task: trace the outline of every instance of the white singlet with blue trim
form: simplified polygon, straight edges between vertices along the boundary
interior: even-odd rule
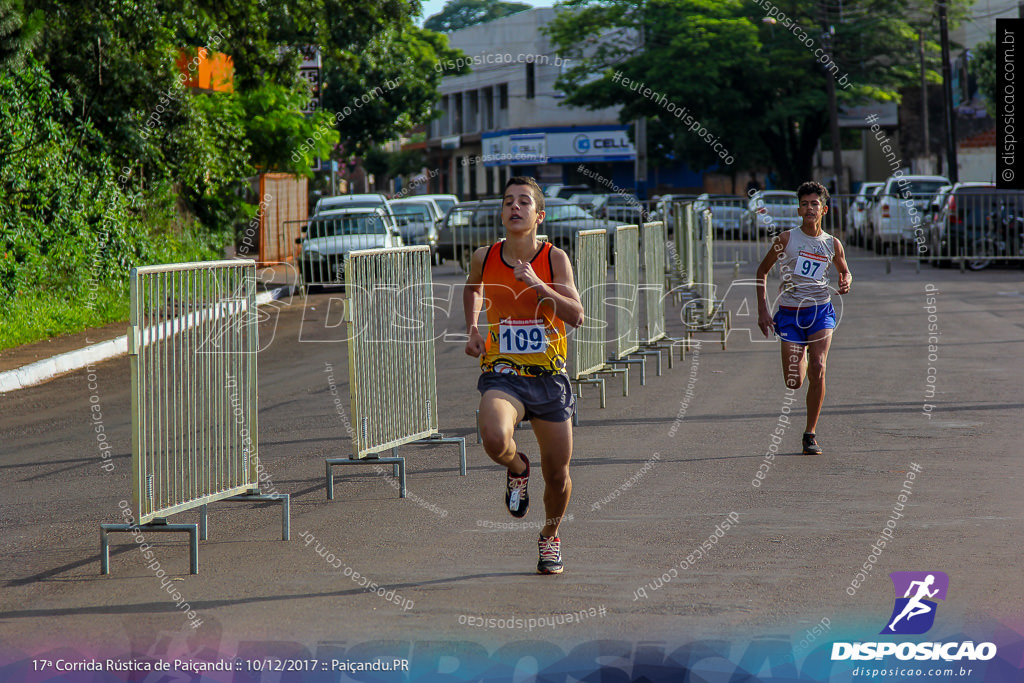
[[[781,276],[779,306],[794,308],[827,304],[830,300],[830,294],[828,273],[835,255],[835,244],[832,236],[824,232],[815,237],[807,236],[800,227],[787,231],[789,238],[785,249],[778,259]]]

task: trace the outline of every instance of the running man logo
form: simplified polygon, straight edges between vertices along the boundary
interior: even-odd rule
[[[937,607],[936,600],[945,600],[949,584],[949,578],[947,574],[938,571],[918,572],[891,572],[890,577],[893,581],[896,597],[893,611],[885,628],[879,633],[909,635],[926,633],[933,625]]]

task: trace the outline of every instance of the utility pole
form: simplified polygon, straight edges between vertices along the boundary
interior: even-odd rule
[[[947,163],[948,171],[947,176],[952,183],[958,182],[958,166],[956,144],[955,121],[955,113],[953,108],[951,63],[949,43],[947,9],[946,0],[937,0],[940,26],[940,37],[942,53],[943,86],[944,98],[944,112],[946,128]]]
[[[931,159],[932,155],[932,141],[929,135],[928,128],[928,84],[925,80],[925,30],[918,31],[918,48],[921,53],[921,122],[925,129],[925,159]]]
[[[646,201],[647,195],[647,140],[647,121],[645,116],[639,116],[635,122],[635,193],[638,199]],[[644,49],[645,33],[643,6],[641,5],[638,53],[642,54]]]
[[[835,180],[835,194],[842,193],[842,153],[838,121],[838,108],[835,85],[835,79],[827,66],[825,71],[830,121],[830,133],[833,156],[833,169]],[[829,24],[827,7],[823,1],[821,5],[822,13],[823,40],[829,59],[829,65],[834,64],[834,55],[833,46],[834,28]]]

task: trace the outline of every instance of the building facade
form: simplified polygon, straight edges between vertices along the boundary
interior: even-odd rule
[[[618,107],[592,110],[560,105],[565,97],[554,84],[567,65],[557,54],[539,29],[555,17],[554,8],[538,8],[448,34],[450,45],[462,50],[472,73],[444,78],[440,89],[441,97],[436,107],[440,117],[432,122],[427,133],[428,164],[437,171],[431,180],[432,192],[452,192],[465,199],[498,196],[505,181],[514,175],[532,175],[541,183],[594,184],[591,176],[597,174],[621,187],[634,187],[636,152],[629,135],[630,126],[618,122]]]

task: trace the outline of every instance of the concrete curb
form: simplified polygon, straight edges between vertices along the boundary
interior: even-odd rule
[[[73,351],[61,354],[26,365],[16,369],[0,373],[0,394],[9,392],[39,384],[60,375],[80,369],[90,364],[104,361],[127,353],[127,334],[114,339],[102,342]],[[256,296],[256,306],[264,305],[280,297],[280,293],[288,287],[275,290],[262,292]]]

